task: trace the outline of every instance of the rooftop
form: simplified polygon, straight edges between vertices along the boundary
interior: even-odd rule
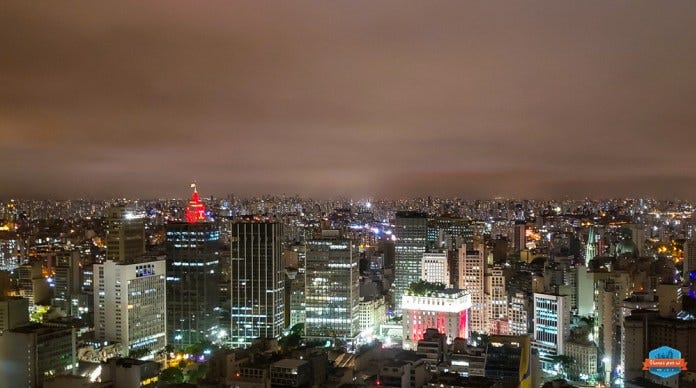
[[[307,364],[307,361],[295,359],[283,359],[272,364],[272,367],[283,368],[296,368],[300,367],[305,364]]]

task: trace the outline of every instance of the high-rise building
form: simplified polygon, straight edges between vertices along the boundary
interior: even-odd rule
[[[487,300],[487,320],[489,324],[489,332],[492,334],[508,334],[505,332],[498,332],[496,328],[501,326],[500,321],[507,321],[507,317],[508,299],[505,284],[505,278],[502,267],[498,266],[494,266],[485,276],[485,292]]]
[[[470,325],[471,331],[482,333],[488,333],[487,314],[487,309],[484,280],[486,268],[483,250],[467,250],[467,246],[462,246],[459,251],[460,261],[462,268],[463,277],[461,282],[462,288],[468,291],[471,295],[471,302]]]
[[[696,283],[696,235],[692,237],[684,243],[683,254],[683,272],[682,277],[686,284]],[[693,277],[689,274],[694,273]]]
[[[359,303],[359,311],[360,333],[377,333],[380,325],[386,322],[387,317],[386,312],[386,307],[384,297],[368,300],[364,300]]]
[[[0,333],[12,329],[25,325],[29,323],[29,303],[28,299],[20,297],[0,297]]]
[[[305,274],[305,269],[306,247],[298,247],[296,252],[297,256],[297,262],[293,260],[292,265],[284,263],[289,266],[285,268],[288,278],[286,293],[289,293],[289,321],[289,328],[301,323],[304,324],[306,319],[305,286],[306,277]]]
[[[323,230],[320,238],[308,240],[306,244],[307,249],[305,272],[305,301],[306,305],[305,336],[312,338],[337,338],[347,341],[354,341],[359,333],[359,257],[356,246],[353,241],[340,237],[338,230]]]
[[[100,341],[120,342],[128,351],[146,352],[152,354],[164,349],[166,345],[166,266],[164,258],[150,258],[142,257],[122,262],[108,260],[102,264],[94,264],[95,279],[94,284],[95,338]]]
[[[588,268],[583,265],[578,266],[575,274],[577,278],[576,283],[576,297],[578,310],[577,315],[584,317],[589,316],[594,313],[593,305],[594,293],[594,277],[592,272],[588,272]]]
[[[46,305],[50,303],[50,296],[49,287],[46,279],[43,274],[43,267],[40,261],[35,261],[21,266],[16,269],[18,274],[17,279],[20,297],[21,295],[29,300],[29,307],[33,310],[38,305]]]
[[[484,376],[492,380],[499,382],[503,386],[513,386],[521,388],[530,388],[533,386],[532,381],[532,367],[531,342],[528,334],[515,336],[501,335],[491,335],[489,345],[485,354],[485,361],[483,366]]]
[[[141,216],[132,211],[127,209],[125,205],[119,205],[108,208],[107,219],[107,232],[106,245],[107,260],[122,261],[142,256],[145,252],[145,237],[144,220]]]
[[[522,250],[526,249],[526,223],[523,221],[516,221],[514,228],[514,251],[519,252]]]
[[[696,360],[696,320],[692,314],[682,311],[667,317],[662,317],[654,311],[646,310],[634,310],[631,316],[626,317],[624,324],[623,357],[624,377],[626,381],[639,377],[647,378],[659,383],[671,386],[678,386],[678,377],[669,380],[658,377],[643,369],[643,363],[651,350],[664,346],[670,347],[680,351],[681,355],[690,371]],[[612,372],[615,365],[608,365]]]
[[[596,337],[601,356],[604,362],[615,367],[620,364],[621,352],[621,338],[623,317],[622,306],[624,300],[630,296],[631,284],[631,280],[628,273],[620,271],[615,271],[610,273],[594,273],[595,277],[595,306],[596,312],[595,323]],[[609,276],[604,278],[600,275]]]
[[[207,222],[205,208],[194,185],[194,191],[186,209],[186,222],[171,222],[166,225],[167,285],[167,301],[168,305],[167,322],[168,343],[178,346],[193,344],[206,340],[216,340],[226,334],[226,329],[220,328],[216,311],[220,301],[219,281],[220,275],[220,231],[214,223]]]
[[[598,372],[598,350],[596,344],[586,338],[578,338],[568,341],[565,345],[565,355],[573,359],[568,372],[574,380],[586,380],[596,377]]]
[[[196,343],[207,339],[215,340],[220,329],[215,308],[219,306],[219,278],[220,233],[215,224],[208,222],[174,222],[166,224],[167,286],[167,327],[168,343],[179,346]]]
[[[420,281],[421,272],[421,260],[426,249],[427,225],[427,219],[425,213],[413,212],[396,212],[394,234],[396,238],[395,247],[395,271],[394,294],[395,311],[400,311],[402,297],[411,284]]]
[[[22,252],[24,251],[23,244],[16,231],[8,229],[4,230],[3,225],[0,225],[0,270],[11,271],[21,264]]]
[[[529,305],[527,296],[524,293],[518,292],[513,295],[511,295],[507,313],[509,321],[509,331],[511,335],[524,335],[529,333],[529,315],[528,313],[529,309],[528,305]]]
[[[427,329],[433,328],[446,335],[449,344],[456,338],[469,338],[469,310],[472,306],[471,296],[466,290],[450,289],[437,290],[421,295],[413,293],[408,290],[403,299],[403,331],[404,341],[403,345],[405,349],[415,349],[416,344],[423,339],[423,335]]]
[[[255,338],[278,338],[283,332],[285,315],[284,294],[285,280],[284,267],[281,260],[281,247],[282,225],[277,222],[260,217],[246,216],[231,225],[232,238],[231,245],[231,317],[230,338],[232,347],[241,348],[249,347]]]
[[[566,340],[569,335],[570,321],[570,306],[568,296],[534,293],[533,297],[534,313],[534,322],[533,326],[534,334],[534,346],[538,349],[540,362],[541,360],[542,369],[553,371],[554,365],[553,356],[564,354]]]
[[[69,315],[79,318],[79,307],[78,298],[81,287],[81,279],[80,256],[78,251],[60,252],[56,255],[56,263],[54,268],[53,287],[53,296],[52,305],[60,308]]]
[[[588,236],[586,244],[585,253],[585,261],[583,265],[588,266],[590,261],[599,254],[598,244],[597,243],[597,239],[594,227],[590,227],[588,232]]]
[[[474,242],[475,232],[474,230],[475,226],[470,220],[466,219],[443,215],[443,216],[429,220],[427,228],[427,248],[434,251],[441,250],[455,250],[464,243],[471,246]]]
[[[427,282],[434,283],[440,283],[451,288],[450,276],[447,253],[431,253],[427,252],[423,254],[421,267],[422,267],[421,279]]]
[[[55,326],[48,326],[40,324],[31,324],[4,331],[0,337],[0,359],[2,363],[0,370],[0,380],[3,388],[24,388],[43,387],[44,378],[75,372],[78,364],[75,345],[76,337],[75,329]]]

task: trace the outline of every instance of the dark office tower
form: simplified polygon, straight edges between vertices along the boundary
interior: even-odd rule
[[[264,218],[245,216],[239,221],[233,223],[231,227],[232,240],[231,245],[231,317],[230,334],[231,346],[237,348],[248,348],[255,338],[277,338],[283,333],[285,309],[284,300],[284,267],[281,260],[281,246],[282,224]]]
[[[455,250],[463,244],[472,246],[474,242],[474,228],[471,221],[461,218],[453,217],[448,215],[444,215],[439,217],[428,220],[427,250],[435,252],[442,250]]]
[[[400,316],[402,296],[412,283],[419,281],[421,276],[421,261],[426,248],[427,226],[427,219],[425,213],[413,212],[397,212],[396,215],[394,233],[396,237],[395,248],[395,272],[394,295],[395,309]]]
[[[167,248],[167,327],[168,343],[177,346],[197,343],[204,340],[218,340],[225,335],[226,330],[220,328],[215,310],[219,305],[219,276],[220,232],[215,224],[198,218],[187,218],[189,222],[174,222],[166,224]],[[191,202],[196,202],[198,195],[196,191]],[[197,202],[196,209],[200,210],[202,203]]]
[[[324,230],[318,238],[307,241],[305,280],[305,299],[306,307],[305,336],[312,338],[323,339],[339,338],[349,343],[354,341],[359,333],[359,255],[353,241],[341,237],[338,230]]]
[[[516,221],[514,227],[514,251],[519,252],[522,250],[526,249],[526,223],[523,221]]]
[[[54,270],[55,274],[53,280],[53,292],[52,305],[58,307],[71,316],[79,317],[79,309],[78,297],[81,287],[81,281],[80,254],[76,251],[71,252],[59,252],[56,256],[56,262]]]
[[[112,260],[118,262],[129,260],[141,257],[145,252],[145,236],[144,221],[142,216],[136,214],[132,211],[126,209],[125,205],[118,205],[108,209],[107,220],[108,224],[106,244],[107,246],[107,260]]]

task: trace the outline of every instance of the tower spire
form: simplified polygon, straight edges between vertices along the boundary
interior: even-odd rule
[[[186,208],[186,222],[193,223],[205,220],[205,208],[204,204],[200,201],[199,194],[197,190],[197,186],[195,182],[190,185],[194,190],[191,199],[188,204]]]

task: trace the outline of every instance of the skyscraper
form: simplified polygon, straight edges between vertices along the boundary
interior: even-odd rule
[[[55,274],[53,280],[54,289],[53,296],[52,305],[59,307],[68,314],[79,318],[77,298],[81,288],[80,275],[80,255],[78,251],[71,252],[59,252],[56,257]]]
[[[487,303],[487,318],[490,334],[507,334],[507,330],[500,330],[501,325],[506,327],[508,323],[507,311],[508,299],[505,284],[505,278],[502,267],[495,265],[485,277],[485,287]]]
[[[169,342],[175,345],[182,345],[195,343],[218,335],[215,331],[219,330],[217,316],[214,310],[219,305],[218,278],[219,232],[213,223],[176,223],[168,223],[166,227],[167,241],[167,290],[168,312],[167,330]]]
[[[565,342],[570,333],[570,308],[569,301],[567,296],[547,294],[534,293],[533,299],[534,311],[534,345],[539,351],[539,357],[542,365],[542,369],[553,370],[554,365],[553,356],[564,354]]]
[[[238,348],[247,348],[255,338],[279,338],[284,327],[284,285],[284,267],[281,260],[281,247],[282,225],[277,222],[259,217],[247,216],[232,224],[230,288],[231,294],[231,321],[230,334],[231,346]]]
[[[515,252],[519,252],[522,250],[526,249],[526,223],[523,221],[516,221],[514,228],[514,248]]]
[[[7,230],[0,224],[0,270],[11,271],[18,267],[22,259],[22,253],[24,250],[22,241],[16,231],[12,230]]]
[[[394,233],[396,237],[395,248],[395,273],[394,294],[395,310],[400,311],[402,297],[411,284],[420,281],[421,272],[421,261],[426,248],[427,232],[427,219],[425,213],[413,212],[396,212],[395,225]]]
[[[461,270],[463,276],[460,282],[461,288],[467,290],[471,295],[471,302],[470,323],[471,331],[482,333],[488,333],[487,316],[487,308],[485,294],[485,285],[484,281],[486,266],[483,250],[468,250],[464,244],[459,251]]]
[[[220,232],[214,223],[206,221],[204,204],[200,200],[194,185],[194,191],[186,209],[186,222],[171,222],[166,225],[167,283],[167,300],[168,304],[167,327],[168,342],[177,346],[191,344],[206,340],[218,339],[220,329],[215,308],[219,306],[219,276]]]
[[[166,299],[165,262],[164,258],[149,258],[144,257],[123,262],[108,260],[102,264],[94,264],[95,281],[94,286],[95,336],[97,340],[119,342],[130,352],[135,351],[153,354],[163,349],[166,345]]]
[[[585,261],[583,265],[588,266],[590,261],[598,254],[598,250],[596,236],[594,226],[589,228],[585,252]]]
[[[348,341],[354,341],[359,333],[359,269],[358,262],[359,258],[355,244],[350,240],[341,237],[337,230],[324,230],[319,238],[307,241],[305,294],[306,308],[305,333],[306,337],[325,338],[338,338]]]
[[[122,261],[142,256],[145,252],[145,231],[143,218],[132,211],[127,209],[125,205],[109,207],[107,215],[107,231],[106,246],[107,260]]]

